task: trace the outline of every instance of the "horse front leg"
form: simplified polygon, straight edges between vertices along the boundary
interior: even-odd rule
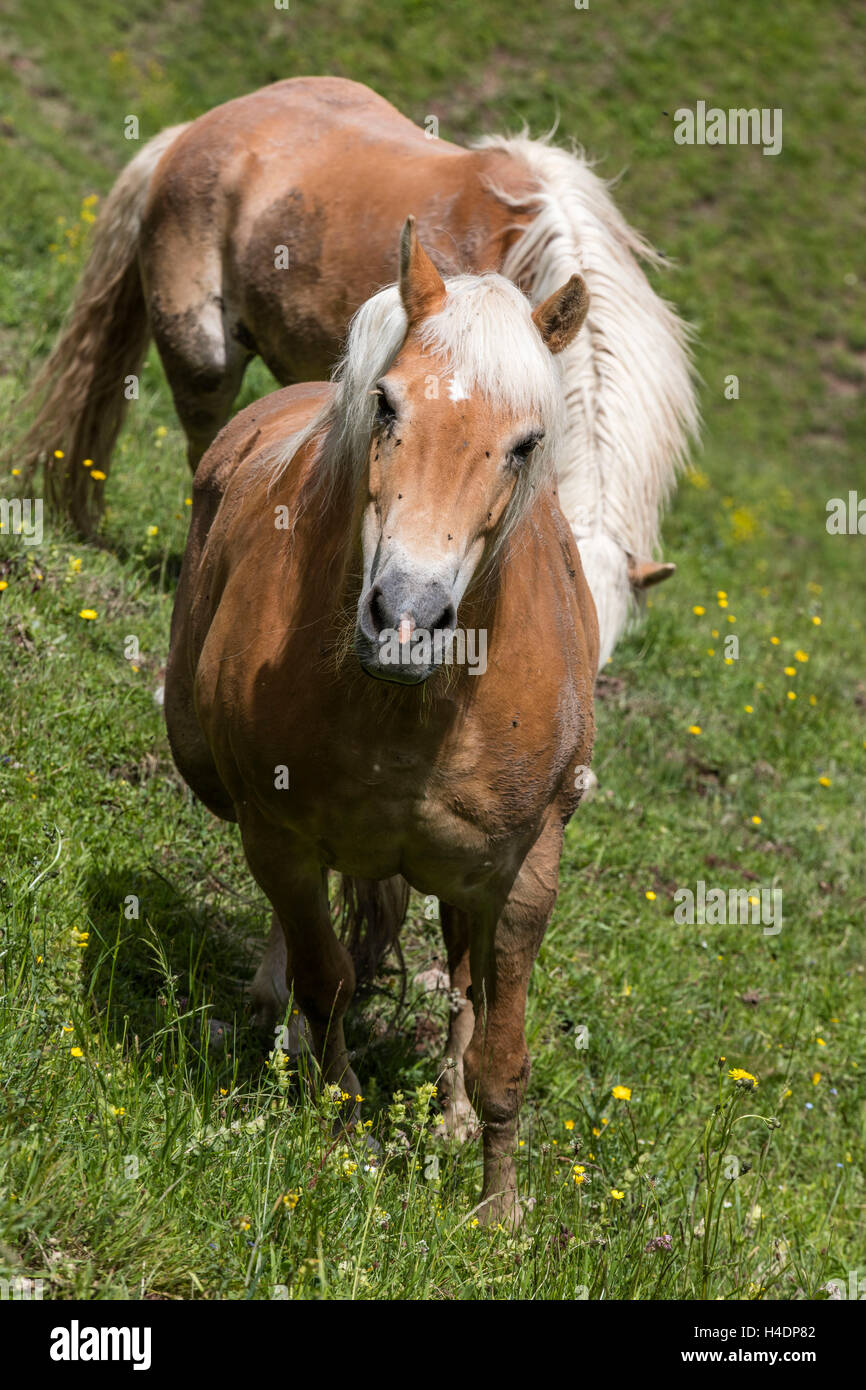
[[[530,1064],[524,1030],[526,1001],[531,970],[556,900],[563,828],[555,812],[527,855],[498,915],[495,903],[473,916],[470,933],[470,959],[474,1029],[463,1059],[466,1088],[483,1123],[483,1182],[479,1215],[486,1224],[501,1222],[516,1227],[522,1215],[517,1196],[515,1151],[518,1114],[529,1080]]]
[[[250,871],[273,905],[275,917],[267,953],[269,971],[276,957],[281,957],[273,937],[279,923],[285,941],[285,997],[292,996],[307,1023],[312,1050],[326,1084],[339,1085],[348,1098],[340,1110],[344,1121],[353,1123],[360,1114],[359,1082],[351,1066],[344,1036],[343,1019],[355,990],[355,970],[348,951],[338,939],[332,926],[327,884],[327,872],[282,830],[276,830],[261,820],[246,817],[240,828]]]

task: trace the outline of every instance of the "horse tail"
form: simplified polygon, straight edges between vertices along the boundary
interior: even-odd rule
[[[399,875],[380,881],[357,878],[343,875],[341,883],[340,907],[341,915],[341,937],[352,958],[356,973],[356,983],[363,988],[373,982],[385,957],[391,949],[399,949],[399,933],[407,911],[410,891],[408,883]]]
[[[186,126],[167,128],[147,144],[124,169],[106,199],[95,228],[93,246],[73,302],[50,355],[23,400],[23,408],[37,408],[37,415],[14,450],[24,479],[31,480],[38,464],[43,463],[46,495],[85,535],[93,529],[102,510],[104,478],[93,478],[93,473],[107,475],[112,449],[121,426],[127,398],[125,378],[138,373],[149,338],[148,316],[138,266],[138,249],[143,212],[152,175],[162,155]]]

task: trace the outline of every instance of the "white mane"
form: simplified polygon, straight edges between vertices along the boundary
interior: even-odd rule
[[[585,277],[591,299],[586,324],[562,355],[567,411],[566,438],[557,463],[561,506],[574,531],[598,613],[601,642],[600,665],[604,664],[634,608],[627,573],[628,556],[649,560],[657,550],[661,513],[687,455],[689,436],[698,434],[698,414],[688,350],[688,330],[672,308],[654,292],[639,265],[641,259],[658,266],[663,261],[621,216],[604,182],[593,172],[582,155],[522,136],[484,138],[476,146],[501,149],[528,166],[538,182],[537,214],[508,255],[501,270],[538,304],[577,270]],[[511,206],[516,201],[494,186],[491,191]]]
[[[497,273],[479,276],[461,275],[445,279],[446,297],[442,310],[422,323],[419,336],[424,351],[445,357],[446,371],[430,369],[441,395],[457,401],[477,392],[531,425],[538,417],[546,433],[520,474],[499,537],[499,545],[526,510],[542,478],[550,476],[562,451],[565,419],[562,375],[556,358],[550,354],[531,318],[531,304],[514,284]],[[350,324],[345,353],[331,375],[337,389],[332,398],[303,429],[286,441],[275,458],[275,481],[305,444],[317,437],[321,443],[315,488],[326,498],[349,469],[356,483],[366,462],[376,413],[375,385],[393,363],[406,336],[407,320],[396,284],[377,292],[358,309]]]

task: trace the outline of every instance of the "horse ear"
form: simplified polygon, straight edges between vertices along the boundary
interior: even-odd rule
[[[546,345],[553,354],[559,353],[574,339],[586,316],[589,305],[589,295],[585,282],[579,274],[573,274],[567,283],[551,295],[533,311],[532,317]]]
[[[418,241],[415,217],[410,215],[405,222],[401,235],[399,289],[410,327],[442,309],[446,295],[445,285],[429,256]]]
[[[628,576],[631,586],[636,590],[644,590],[657,584],[671,577],[676,572],[676,564],[669,562],[639,562],[630,556],[628,567]]]

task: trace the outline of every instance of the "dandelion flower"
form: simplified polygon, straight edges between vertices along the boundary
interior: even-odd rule
[[[762,817],[759,815],[753,815],[751,818],[751,823],[757,826],[762,823]]]
[[[629,1101],[631,1098],[631,1089],[622,1085],[618,1085],[613,1087],[611,1093],[614,1099]]]
[[[646,899],[650,901],[656,900],[656,893],[651,890],[646,890],[645,895]]]
[[[53,456],[58,459],[64,458],[64,451],[57,449],[54,452]]]
[[[698,616],[704,615],[706,610],[703,606],[699,605],[695,605],[693,608],[693,613]]]
[[[575,1122],[572,1120],[565,1120],[564,1125],[565,1129],[569,1131],[573,1131]]]
[[[84,1054],[81,1048],[76,1046],[70,1049],[70,1056],[76,1058],[81,1058]]]
[[[150,537],[155,537],[158,533],[159,528],[155,525],[152,525],[147,528],[147,535]]]
[[[688,732],[691,734],[696,736],[702,733],[701,726],[697,725],[689,726]]]
[[[784,673],[788,676],[792,676],[796,675],[796,667],[789,666],[784,669]]]
[[[811,1079],[813,1086],[817,1086],[821,1079],[821,1073],[816,1071],[813,1074]]]
[[[780,639],[776,636],[771,636],[770,641],[772,645],[779,645]]]
[[[758,1080],[755,1076],[744,1069],[740,1068],[729,1069],[729,1076],[736,1082],[751,1083],[752,1087],[757,1087]]]
[[[812,617],[812,623],[817,626],[821,625],[822,621],[821,617],[816,615]]]
[[[820,785],[823,787],[829,787],[831,784],[831,779],[826,776],[821,776],[818,780]]]
[[[792,691],[787,691],[787,698],[789,701],[793,701],[797,699],[796,693]]]
[[[808,662],[809,658],[808,653],[798,649],[794,655],[795,660],[801,663]]]
[[[104,481],[107,475],[103,470],[93,469],[90,475],[94,480],[100,481]]]
[[[747,703],[744,707],[744,711],[750,714],[754,712],[753,707]]]

